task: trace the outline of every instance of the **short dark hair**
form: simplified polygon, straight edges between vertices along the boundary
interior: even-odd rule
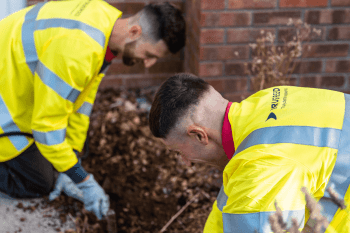
[[[140,14],[141,16],[138,23],[145,32],[145,34],[149,37],[155,42],[157,42],[162,39],[166,44],[170,52],[174,54],[184,47],[186,39],[186,23],[181,11],[167,2],[160,4],[148,4],[141,10]]]
[[[194,75],[186,73],[181,73],[173,76],[166,80],[157,91],[150,112],[149,119],[149,123],[152,134],[156,137],[162,138],[166,138],[177,122],[187,111],[192,106],[198,104],[200,99],[209,89],[210,85],[200,78]]]

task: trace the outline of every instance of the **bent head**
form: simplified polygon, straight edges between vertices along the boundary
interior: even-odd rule
[[[227,163],[227,159],[221,143],[221,133],[223,118],[228,101],[223,98],[216,90],[203,80],[191,74],[177,74],[164,82],[157,92],[151,108],[149,119],[150,128],[154,136],[162,138],[164,143],[172,150],[177,151],[188,165],[192,162],[204,163],[216,166],[221,168],[224,162],[223,159]]]
[[[135,16],[125,19],[127,22],[123,28],[116,29],[112,33],[110,45],[112,52],[116,53],[121,52],[122,54],[124,64],[131,66],[137,63],[143,62],[146,68],[148,68],[155,64],[158,59],[166,56],[170,53],[175,54],[184,47],[186,38],[185,33],[185,21],[180,10],[166,2],[162,4],[150,4],[146,6],[139,12]],[[123,37],[123,41],[118,40],[118,36]],[[123,47],[119,45],[123,43]]]

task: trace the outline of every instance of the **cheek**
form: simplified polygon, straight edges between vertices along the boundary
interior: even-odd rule
[[[198,146],[190,144],[186,144],[188,145],[184,145],[182,149],[184,155],[188,157],[189,158],[195,158],[199,156],[200,154],[200,148]]]

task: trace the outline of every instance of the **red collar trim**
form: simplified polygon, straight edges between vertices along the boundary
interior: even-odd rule
[[[105,59],[105,60],[110,63],[116,56],[114,56],[114,55],[111,51],[108,45],[106,52]]]
[[[229,102],[226,109],[225,116],[222,129],[222,142],[223,148],[229,160],[230,159],[231,159],[235,151],[234,143],[232,133],[232,129],[229,121],[228,116],[229,111],[232,104],[232,102]]]

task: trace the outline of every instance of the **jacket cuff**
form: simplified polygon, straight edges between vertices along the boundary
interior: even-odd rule
[[[81,165],[79,161],[76,165],[75,165],[70,169],[64,172],[67,175],[76,183],[79,183],[83,180],[88,176],[88,174]]]

